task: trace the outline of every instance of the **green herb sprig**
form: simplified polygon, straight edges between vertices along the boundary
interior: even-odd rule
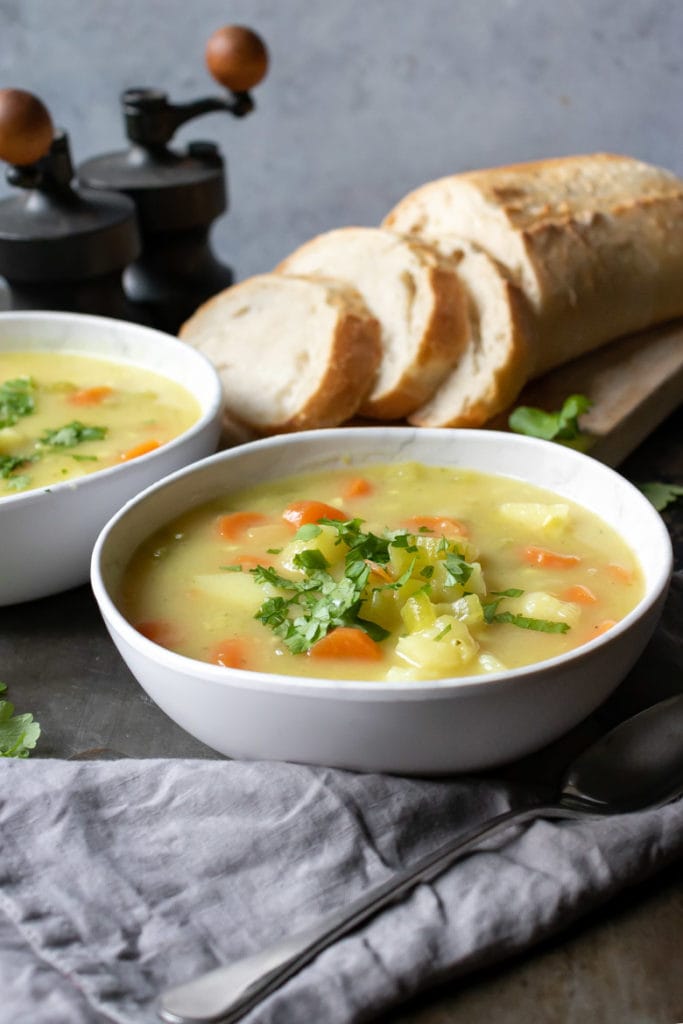
[[[15,714],[14,704],[4,699],[0,699],[0,757],[26,758],[35,747],[41,732],[39,724],[34,721],[31,713]],[[0,694],[4,694],[7,688],[5,683],[0,683]]]
[[[578,418],[591,408],[592,403],[585,395],[574,394],[566,398],[560,410],[555,412],[550,412],[537,408],[526,406],[520,406],[511,413],[508,419],[509,428],[514,432],[547,440],[555,441],[579,450],[587,450],[592,442],[590,435],[582,431],[579,425]]]

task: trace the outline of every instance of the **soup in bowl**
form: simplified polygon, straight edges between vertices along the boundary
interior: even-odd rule
[[[92,544],[105,522],[125,501],[168,473],[215,450],[220,429],[221,389],[215,370],[202,356],[166,334],[131,323],[68,313],[20,312],[0,314],[0,520],[2,524],[2,571],[0,575],[0,606],[49,595],[87,581]]]
[[[223,453],[151,489],[115,518],[99,538],[93,560],[93,586],[108,628],[135,676],[166,712],[191,733],[225,754],[307,761],[368,770],[427,773],[470,770],[506,761],[542,746],[585,717],[616,686],[641,651],[657,621],[671,569],[671,546],[662,520],[641,494],[619,475],[586,456],[547,442],[488,431],[357,428],[272,438]]]

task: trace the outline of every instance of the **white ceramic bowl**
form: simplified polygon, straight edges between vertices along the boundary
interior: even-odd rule
[[[51,312],[0,312],[0,351],[23,349],[81,353],[138,365],[163,375],[187,388],[197,398],[202,412],[198,421],[174,440],[156,450],[121,465],[104,469],[71,481],[0,498],[0,607],[56,593],[87,581],[93,543],[105,523],[126,501],[160,478],[215,451],[220,429],[222,397],[219,378],[211,364],[196,350],[159,331],[128,322],[69,313]]]
[[[104,620],[119,651],[145,690],[174,721],[214,749],[235,757],[282,759],[367,770],[414,774],[441,774],[492,767],[536,750],[578,723],[608,696],[632,666],[652,633],[663,604],[672,567],[671,543],[662,519],[640,492],[615,472],[587,456],[549,442],[492,431],[356,428],[309,432],[254,442],[222,453],[164,480],[130,503],[107,526],[96,543],[92,565],[92,583]],[[576,650],[540,664],[481,677],[398,683],[318,680],[227,669],[177,655],[147,640],[126,621],[115,604],[122,573],[138,544],[173,516],[231,490],[293,473],[347,465],[412,460],[435,465],[461,466],[523,479],[573,499],[613,524],[641,560],[647,592],[637,607],[607,633]]]

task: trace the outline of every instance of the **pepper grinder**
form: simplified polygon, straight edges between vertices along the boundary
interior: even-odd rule
[[[124,272],[124,288],[130,301],[147,312],[154,325],[173,334],[204,300],[233,283],[233,271],[214,256],[208,239],[212,223],[227,207],[225,163],[215,143],[192,141],[183,152],[168,145],[179,126],[207,112],[225,111],[241,118],[255,108],[249,92],[266,74],[268,63],[267,49],[258,35],[243,26],[227,26],[214,32],[208,40],[205,57],[210,74],[231,93],[226,97],[208,97],[184,104],[171,104],[165,92],[148,88],[127,89],[121,96],[126,132],[131,144],[128,150],[106,154],[86,161],[78,168],[79,181],[93,189],[117,190],[135,202],[142,241],[142,253]]]
[[[7,180],[22,192],[0,202],[0,275],[7,281],[9,308],[66,310],[131,319],[139,319],[139,312],[127,302],[122,285],[122,271],[141,251],[134,205],[129,199],[116,193],[94,192],[73,186],[73,171],[67,134],[54,129],[50,114],[40,99],[20,89],[0,89],[0,158],[8,163]]]

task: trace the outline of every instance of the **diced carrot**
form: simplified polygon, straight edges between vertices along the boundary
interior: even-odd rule
[[[135,629],[148,639],[164,647],[171,647],[178,639],[178,631],[175,625],[168,620],[148,620],[135,624]]]
[[[222,641],[215,647],[211,657],[211,663],[225,667],[234,668],[244,668],[248,666],[248,642],[243,638],[233,638]]]
[[[594,593],[587,587],[578,583],[564,591],[561,598],[566,601],[582,604],[593,604],[597,603],[598,599]]]
[[[335,507],[320,501],[310,500],[302,500],[290,503],[282,513],[282,517],[296,529],[304,525],[316,523],[321,519],[333,519],[339,521],[343,521],[348,517]]]
[[[101,386],[95,386],[79,390],[69,395],[68,400],[69,404],[80,406],[98,405],[114,391],[110,386],[103,385]]]
[[[344,490],[343,497],[347,499],[370,495],[374,490],[373,486],[369,480],[363,477],[358,477],[350,479]]]
[[[567,569],[579,565],[581,560],[579,556],[573,555],[567,555],[534,546],[530,546],[524,549],[523,555],[525,560],[531,564],[546,568],[550,568]]]
[[[365,559],[365,564],[367,564],[371,571],[371,573],[388,583],[394,583],[394,576],[390,573],[386,567],[370,559]]]
[[[340,658],[370,660],[379,660],[382,656],[381,648],[368,634],[361,630],[351,627],[337,627],[313,645],[307,653],[312,657],[330,659]]]
[[[607,564],[607,571],[614,581],[630,585],[633,581],[633,572],[628,568],[620,564],[614,563]]]
[[[147,441],[144,441],[122,453],[119,457],[121,461],[129,461],[155,450],[161,446],[159,441],[155,440],[151,440]]]
[[[433,515],[422,515],[412,517],[404,521],[403,526],[414,533],[429,532],[452,539],[460,537],[468,537],[469,533],[467,527],[460,521],[452,517]]]
[[[236,540],[242,537],[249,529],[264,524],[268,521],[266,516],[261,513],[255,512],[244,512],[240,511],[220,516],[217,522],[217,527],[219,535],[223,538],[229,540]]]

